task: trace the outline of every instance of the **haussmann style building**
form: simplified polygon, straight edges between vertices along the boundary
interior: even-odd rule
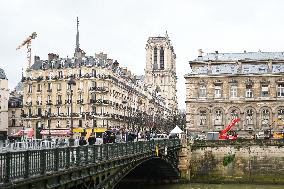
[[[199,55],[196,59],[189,62],[191,67],[191,72],[185,76],[186,82],[186,112],[187,128],[189,132],[216,131],[220,131],[232,121],[235,117],[240,117],[241,121],[232,128],[240,132],[248,132],[252,134],[261,131],[271,128],[274,130],[283,130],[284,110],[284,52],[261,52],[227,53],[219,53],[218,51],[203,56],[201,49]]]
[[[107,54],[99,53],[94,56],[86,56],[85,52],[79,48],[79,32],[77,26],[76,44],[74,57],[68,58],[61,58],[57,55],[52,53],[48,54],[48,60],[42,60],[36,56],[34,60],[34,64],[27,70],[25,75],[22,80],[23,84],[23,102],[22,121],[25,128],[33,128],[37,139],[45,135],[68,135],[72,122],[74,127],[73,132],[81,132],[89,128],[126,128],[134,130],[143,130],[142,125],[146,125],[150,128],[158,124],[158,119],[165,118],[177,110],[175,82],[176,81],[173,49],[169,42],[169,38],[158,38],[161,45],[158,50],[153,50],[156,54],[155,62],[161,65],[156,69],[150,67],[150,63],[147,63],[146,76],[137,76],[133,74],[126,68],[121,67],[118,62],[108,58]],[[147,43],[151,45],[159,43],[149,40]],[[153,83],[150,78],[154,77],[159,79]],[[161,53],[160,47],[164,47],[164,54]],[[166,79],[170,81],[171,86],[167,84]],[[159,86],[159,90],[155,90],[154,86]],[[151,69],[151,76],[147,73]],[[161,62],[163,56],[166,58]],[[167,90],[171,92],[168,96]],[[148,55],[151,50],[147,50]],[[149,79],[152,83],[147,83]],[[159,85],[155,84],[159,80]]]

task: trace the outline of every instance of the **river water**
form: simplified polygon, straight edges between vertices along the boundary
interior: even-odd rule
[[[126,185],[117,187],[116,189],[284,189],[284,185],[264,185],[244,184],[174,184],[154,185],[141,185],[129,184],[131,185]]]

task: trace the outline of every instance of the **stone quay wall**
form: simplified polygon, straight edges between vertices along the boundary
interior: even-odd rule
[[[193,143],[189,143],[188,147],[189,169],[189,174],[190,182],[215,183],[250,183],[273,184],[284,184],[284,140],[250,140],[240,141],[196,141]]]

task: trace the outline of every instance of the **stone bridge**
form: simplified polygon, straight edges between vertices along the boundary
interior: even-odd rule
[[[67,188],[97,188],[112,189],[127,175],[135,175],[144,180],[155,179],[169,182],[178,179],[182,177],[186,177],[188,168],[186,158],[187,154],[183,155],[182,149],[187,149],[183,147],[180,140],[160,140],[156,141],[145,141],[122,143],[95,145],[36,150],[32,150],[0,153],[0,189],[16,189]]]

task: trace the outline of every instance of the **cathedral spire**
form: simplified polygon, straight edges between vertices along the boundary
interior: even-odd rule
[[[79,20],[77,16],[77,29],[76,38],[76,42],[75,53],[76,55],[76,52],[80,52],[79,36]]]

